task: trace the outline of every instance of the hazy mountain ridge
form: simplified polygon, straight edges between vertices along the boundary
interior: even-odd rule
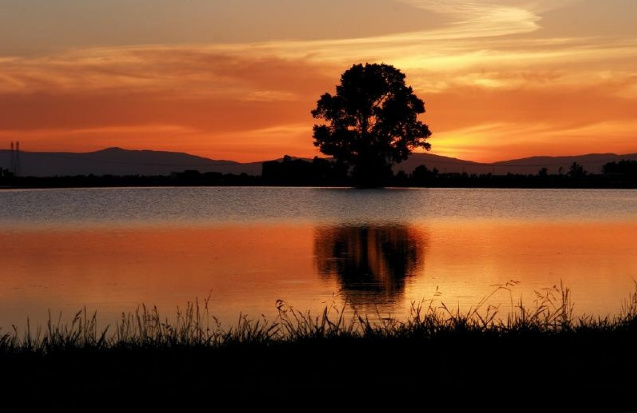
[[[140,175],[144,176],[165,175],[186,170],[197,170],[202,173],[211,172],[239,175],[243,173],[255,176],[261,175],[262,163],[266,161],[245,163],[227,160],[215,160],[186,153],[148,150],[129,150],[115,147],[92,152],[81,153],[67,152],[31,152],[21,151],[19,155],[20,176],[44,177],[49,176],[104,175]],[[552,157],[548,156],[539,156],[489,163],[481,163],[427,153],[414,153],[405,161],[395,166],[394,170],[410,173],[418,166],[424,164],[429,170],[436,169],[441,173],[492,174],[496,175],[517,174],[537,174],[541,168],[547,168],[548,174],[567,172],[573,162],[580,163],[588,173],[601,173],[602,166],[606,163],[622,160],[637,160],[637,153],[629,154],[619,154],[607,153]],[[12,170],[11,154],[10,150],[0,150],[0,168]]]
[[[261,163],[242,163],[225,160],[214,160],[185,153],[147,150],[130,150],[114,147],[92,152],[83,153],[63,152],[20,152],[20,175],[42,177],[48,176],[103,175],[117,175],[121,176],[130,175],[169,175],[173,172],[195,169],[203,173],[210,172],[257,175],[261,175]],[[0,151],[0,168],[11,169],[10,150]]]

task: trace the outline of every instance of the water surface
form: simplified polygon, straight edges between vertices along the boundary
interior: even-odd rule
[[[208,306],[224,325],[234,325],[241,315],[274,319],[278,298],[297,309],[318,314],[326,307],[405,317],[415,303],[427,302],[463,310],[492,304],[507,312],[522,300],[528,306],[561,282],[570,289],[577,313],[604,315],[617,313],[634,288],[637,277],[637,193],[629,190],[405,189],[360,190],[345,188],[176,187],[172,188],[117,188],[9,190],[0,191],[0,252],[0,326],[5,331],[13,324],[22,326],[28,316],[32,324],[47,321],[49,314],[66,319],[85,307],[105,323],[116,323],[123,312],[134,311],[140,304],[155,305],[168,317],[191,301],[209,299]],[[490,297],[487,305],[481,302],[501,286],[508,286]]]

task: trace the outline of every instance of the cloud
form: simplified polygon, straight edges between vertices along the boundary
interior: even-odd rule
[[[245,45],[232,47],[210,47],[193,45],[180,47],[150,46],[110,48],[78,49],[48,56],[4,58],[0,67],[0,94],[63,93],[87,93],[131,91],[137,93],[165,91],[213,95],[236,96],[249,90],[272,91],[307,90],[308,80],[321,79],[322,73],[300,59],[293,60],[280,58],[275,54],[264,54]]]

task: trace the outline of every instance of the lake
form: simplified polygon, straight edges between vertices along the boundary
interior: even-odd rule
[[[224,327],[235,326],[241,316],[271,320],[277,315],[277,299],[299,311],[318,316],[327,307],[332,315],[342,312],[406,318],[415,305],[425,303],[462,311],[493,306],[503,315],[519,304],[532,308],[540,297],[556,294],[560,284],[569,289],[575,315],[611,316],[620,312],[623,304],[634,291],[637,278],[637,190],[515,189],[459,189],[393,188],[377,189],[254,187],[146,187],[142,188],[10,189],[0,190],[0,333],[24,328],[28,319],[32,330],[50,320],[66,323],[80,310],[96,312],[100,325],[113,324],[140,306],[155,307],[168,320],[191,303],[205,304]]]

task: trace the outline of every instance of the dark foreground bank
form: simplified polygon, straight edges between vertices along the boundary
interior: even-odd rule
[[[95,318],[80,313],[70,326],[49,325],[37,334],[20,336],[14,333],[0,334],[0,366],[1,412],[50,411],[359,411],[618,412],[637,412],[637,294],[628,302],[625,313],[611,319],[573,319],[567,294],[562,294],[562,304],[554,308],[541,303],[533,312],[520,306],[519,313],[500,318],[492,311],[452,314],[445,308],[418,308],[406,323],[384,319],[376,323],[358,316],[348,322],[327,312],[315,317],[279,307],[280,317],[270,324],[245,319],[229,332],[211,328],[207,309],[189,308],[174,324],[162,321],[156,312],[146,310],[131,316],[108,335],[95,329]]]
[[[593,332],[565,337],[546,337],[531,335],[480,338],[460,335],[430,341],[424,340],[373,339],[331,340],[273,346],[249,345],[215,350],[199,348],[83,351],[63,350],[45,356],[28,354],[1,357],[3,400],[1,411],[34,411],[38,409],[141,411],[167,408],[185,411],[199,407],[203,410],[218,411],[225,405],[241,411],[245,408],[267,406],[274,410],[354,409],[411,407],[414,411],[561,411],[621,412],[637,411],[637,341],[633,333],[615,334]]]

